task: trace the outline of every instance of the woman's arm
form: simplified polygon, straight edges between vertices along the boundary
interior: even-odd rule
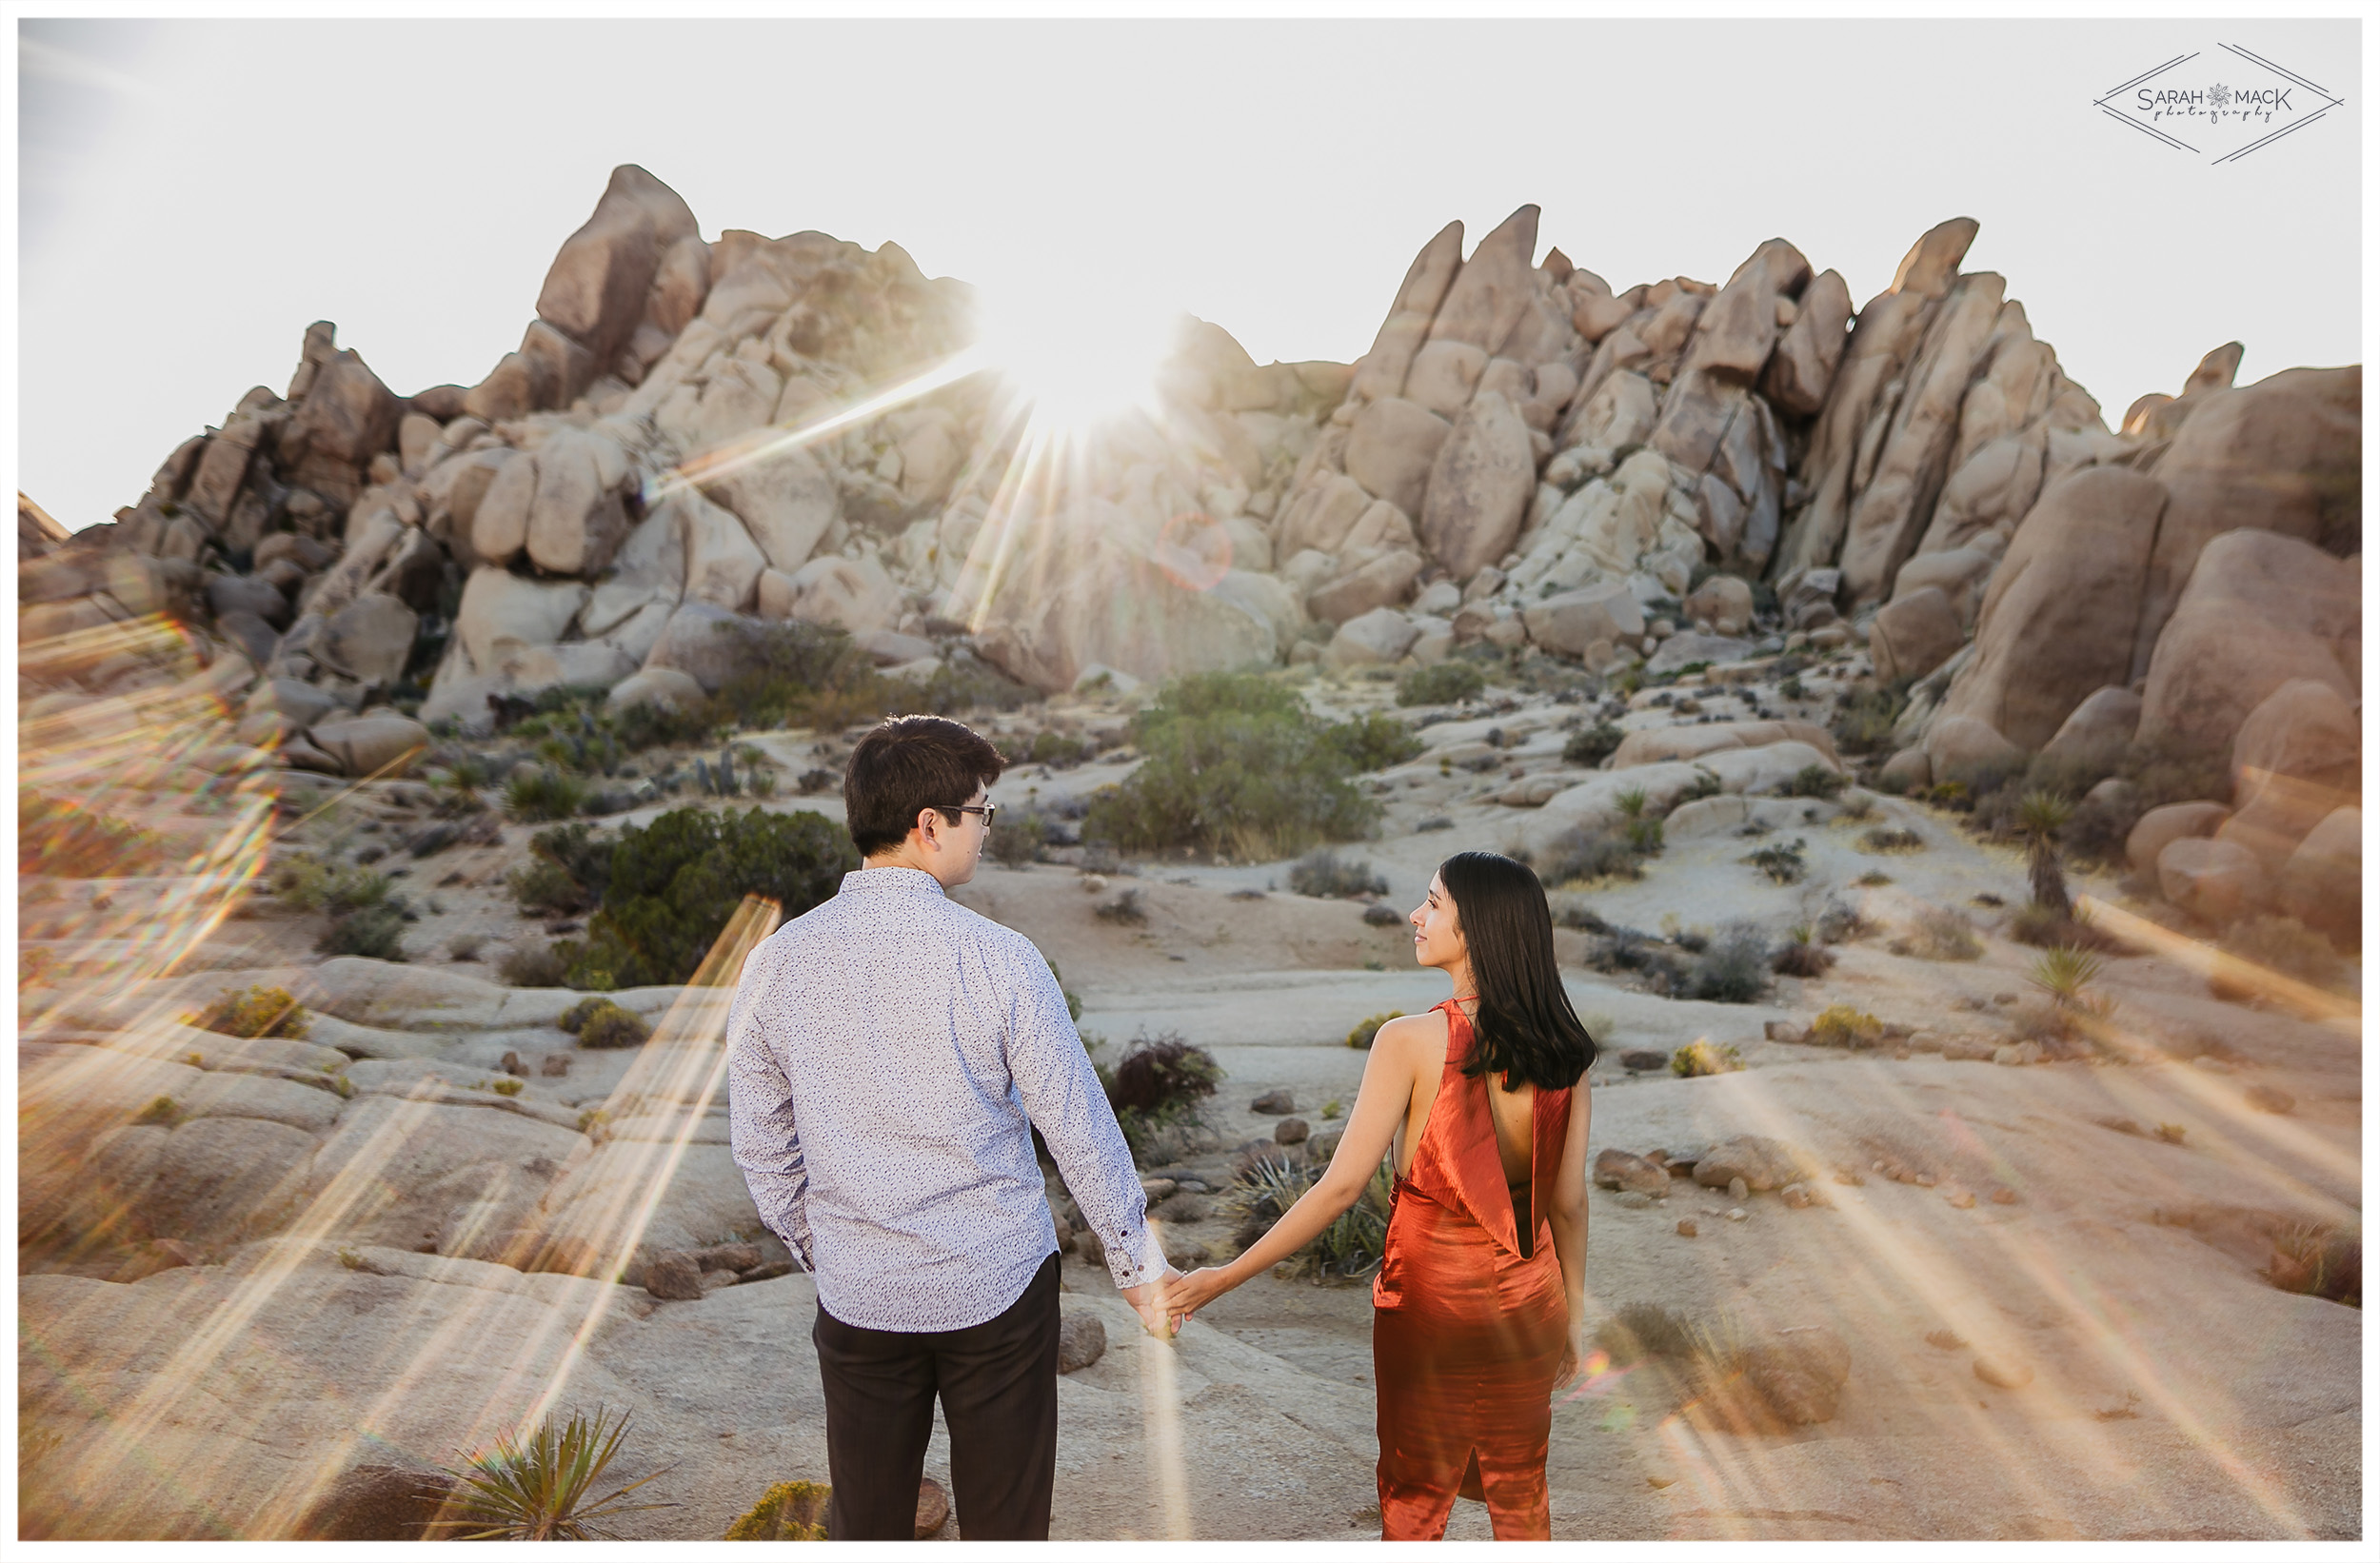
[[[1426,1048],[1433,1025],[1443,1028],[1444,1019],[1434,1014],[1389,1021],[1376,1034],[1355,1107],[1325,1174],[1258,1241],[1226,1266],[1203,1268],[1166,1287],[1166,1307],[1180,1320],[1186,1320],[1198,1308],[1300,1250],[1358,1200],[1389,1150],[1411,1103],[1417,1056]]]
[[[1590,1089],[1583,1076],[1573,1089],[1570,1119],[1552,1195],[1549,1219],[1563,1282],[1568,1320],[1566,1359],[1557,1383],[1567,1384],[1575,1375],[1584,1351],[1585,1297],[1583,1262],[1588,1232],[1586,1157],[1591,1113]]]

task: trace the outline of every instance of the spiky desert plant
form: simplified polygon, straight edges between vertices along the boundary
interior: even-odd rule
[[[2072,916],[2072,903],[2067,890],[2058,851],[2058,836],[2073,813],[2073,803],[2059,793],[2038,790],[2027,793],[2019,803],[2016,820],[2027,841],[2029,851],[2029,872],[2033,904],[2050,909],[2062,919]]]
[[[591,1418],[575,1411],[558,1430],[548,1415],[525,1441],[509,1435],[500,1439],[494,1452],[470,1458],[466,1470],[446,1472],[458,1482],[453,1505],[463,1517],[433,1522],[438,1528],[482,1527],[460,1539],[576,1540],[619,1538],[602,1523],[625,1514],[679,1506],[673,1503],[624,1504],[619,1500],[675,1467],[666,1467],[591,1501],[588,1496],[625,1440],[633,1414],[623,1412],[615,1423],[600,1405]]]
[[[2054,1005],[2067,1010],[2082,1010],[2090,1007],[2084,991],[2104,968],[2104,961],[2093,952],[2070,946],[2063,946],[2047,951],[2035,960],[2029,974],[2029,981],[2047,995]]]

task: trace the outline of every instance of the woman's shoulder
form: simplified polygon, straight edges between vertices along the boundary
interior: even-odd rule
[[[1443,1010],[1434,1009],[1418,1015],[1402,1016],[1382,1023],[1374,1036],[1374,1052],[1385,1047],[1399,1052],[1433,1056],[1441,1059],[1449,1039],[1449,1022]]]

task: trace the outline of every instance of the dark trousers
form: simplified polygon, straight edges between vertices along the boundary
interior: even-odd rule
[[[951,1438],[952,1499],[963,1539],[1048,1539],[1057,1436],[1057,1365],[1060,1327],[1058,1255],[1052,1254],[1015,1304],[988,1322],[959,1330],[921,1333],[885,1332],[854,1327],[819,1309],[813,1330],[824,1391],[831,1493],[827,1526],[831,1540],[912,1540],[921,1477],[938,1393]]]

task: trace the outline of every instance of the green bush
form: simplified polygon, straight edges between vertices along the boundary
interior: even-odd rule
[[[1145,758],[1128,779],[1093,798],[1084,824],[1084,839],[1124,850],[1189,849],[1256,861],[1283,857],[1319,841],[1358,839],[1379,819],[1380,805],[1361,794],[1351,782],[1357,772],[1378,762],[1384,744],[1419,742],[1394,719],[1335,727],[1314,717],[1293,688],[1259,675],[1204,674],[1173,683],[1133,721],[1132,739]]]
[[[389,899],[395,882],[389,876],[363,866],[336,868],[303,853],[284,861],[273,869],[272,883],[278,899],[300,911],[326,911],[335,919],[364,908],[381,904]]]
[[[1386,894],[1386,880],[1372,869],[1370,863],[1344,860],[1329,849],[1319,849],[1302,859],[1291,868],[1288,878],[1291,890],[1298,895],[1326,899]]]
[[[1292,1275],[1350,1278],[1370,1275],[1383,1257],[1393,1185],[1385,1160],[1354,1204],[1286,1262]],[[1220,1202],[1225,1212],[1240,1220],[1235,1239],[1244,1247],[1259,1239],[1319,1179],[1320,1168],[1268,1155],[1252,1161],[1226,1191]]]
[[[1098,903],[1093,912],[1100,920],[1124,925],[1140,926],[1147,922],[1147,914],[1142,902],[1140,891],[1136,887],[1126,887],[1110,900]]]
[[[1453,704],[1478,698],[1483,692],[1485,680],[1477,667],[1466,662],[1447,661],[1408,672],[1399,681],[1397,700],[1400,706]]]
[[[1178,1032],[1168,1030],[1154,1038],[1139,1037],[1117,1066],[1097,1068],[1121,1129],[1136,1157],[1143,1155],[1159,1129],[1199,1118],[1200,1101],[1213,1095],[1224,1073],[1208,1050],[1187,1042]]]
[[[21,876],[50,876],[73,879],[131,877],[158,872],[165,861],[165,842],[156,835],[71,802],[21,788],[19,815],[19,871]]]
[[[585,783],[565,772],[546,765],[532,774],[514,776],[506,786],[506,810],[515,821],[525,821],[566,820],[579,815],[589,795]]]
[[[1368,1051],[1372,1046],[1378,1029],[1388,1021],[1402,1017],[1403,1012],[1392,1010],[1365,1018],[1350,1030],[1345,1039],[1346,1046],[1352,1049]]]
[[[1941,960],[1971,960],[1979,959],[1984,951],[1968,918],[1954,909],[1929,907],[1917,913],[1911,952],[1924,959]]]
[[[1353,771],[1367,772],[1401,763],[1421,754],[1424,744],[1409,724],[1378,711],[1326,729],[1325,741],[1342,756]]]
[[[495,1452],[471,1458],[465,1469],[446,1473],[457,1481],[452,1506],[464,1518],[432,1522],[437,1528],[454,1530],[481,1526],[460,1539],[564,1540],[618,1539],[605,1523],[623,1515],[677,1504],[623,1504],[625,1495],[674,1468],[670,1465],[597,1498],[592,1492],[626,1436],[632,1414],[623,1412],[616,1422],[599,1405],[591,1420],[575,1412],[560,1428],[549,1415],[525,1441],[508,1434],[499,1438]]]
[[[1869,686],[1847,692],[1841,699],[1832,729],[1838,750],[1845,753],[1863,754],[1880,752],[1891,745],[1893,729],[1908,704],[1911,681],[1899,681],[1882,687]]]
[[[1822,764],[1815,763],[1802,768],[1783,787],[1782,796],[1831,800],[1843,791],[1851,782],[1848,777]]]
[[[565,960],[551,946],[529,944],[510,947],[498,961],[498,975],[507,985],[528,988],[552,988],[565,985],[566,970]]]
[[[1625,738],[1623,730],[1611,722],[1605,721],[1574,733],[1565,742],[1562,758],[1567,764],[1587,767],[1597,767],[1616,751]]]
[[[1743,860],[1756,868],[1774,882],[1781,885],[1798,882],[1805,877],[1807,869],[1804,854],[1805,841],[1798,838],[1790,842],[1774,844],[1757,849]]]
[[[835,895],[843,875],[859,865],[843,830],[814,812],[773,814],[756,808],[742,815],[687,808],[666,812],[645,828],[625,827],[611,847],[599,909],[589,920],[586,939],[557,944],[570,986],[596,991],[689,980],[747,893],[775,900],[789,920]]]
[[[308,1032],[308,1014],[285,988],[253,985],[237,992],[228,989],[203,1010],[185,1018],[185,1024],[241,1039],[270,1038],[303,1039]]]
[[[1040,860],[1048,841],[1050,821],[1035,808],[1016,809],[1012,820],[1009,810],[1003,809],[998,821],[988,833],[984,853],[995,861],[1006,867],[1022,867]]]
[[[2271,971],[2315,987],[2333,988],[2340,986],[2346,968],[2329,940],[2293,918],[2261,914],[2235,923],[2221,937],[2220,947],[2226,952]]]
[[[583,1047],[590,1049],[624,1049],[642,1045],[651,1035],[651,1026],[641,1017],[607,999],[597,997],[581,1000],[556,1019],[560,1029],[578,1037]]]
[[[624,749],[632,753],[664,746],[706,746],[715,740],[728,720],[709,699],[698,699],[682,707],[659,702],[641,702],[607,713],[613,733]]]
[[[401,943],[402,929],[408,917],[401,903],[386,901],[335,917],[313,947],[326,957],[353,956],[401,962],[407,960]]]

